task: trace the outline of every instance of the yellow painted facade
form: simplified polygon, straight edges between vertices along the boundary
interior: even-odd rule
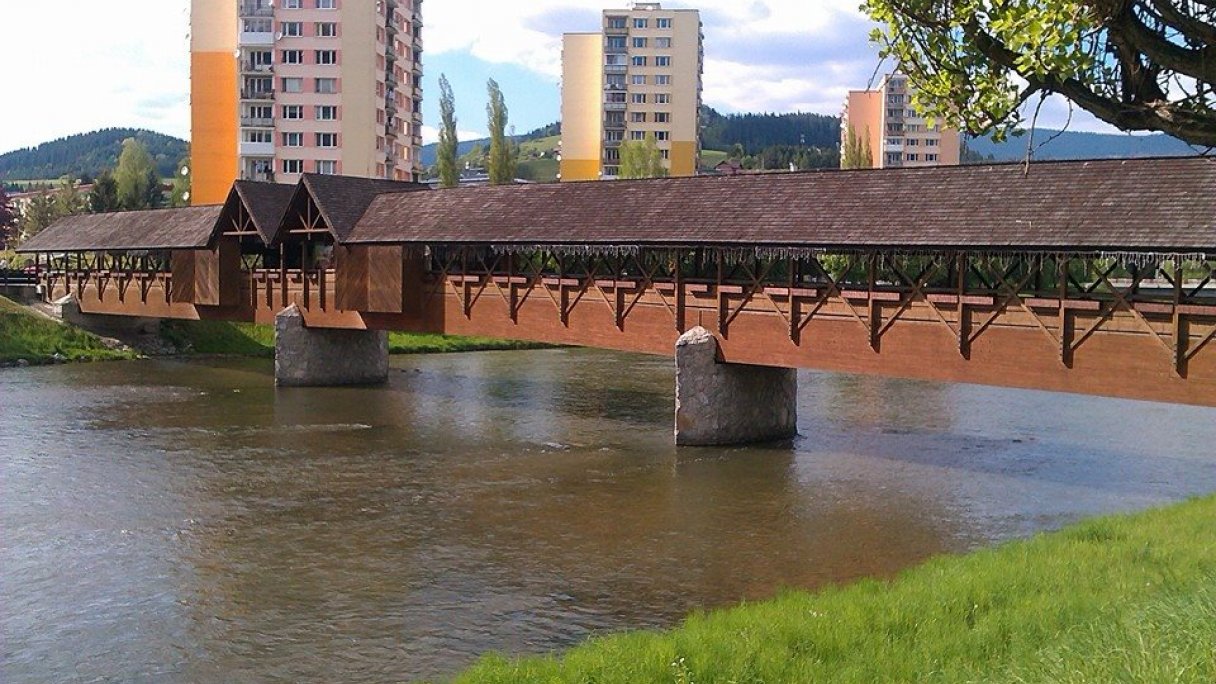
[[[598,180],[602,162],[599,158],[580,160],[569,159],[563,156],[560,165],[561,181],[575,181]]]
[[[671,141],[669,175],[679,177],[696,175],[698,159],[698,144],[693,141]]]
[[[568,34],[563,36],[562,129],[560,176],[562,181],[595,180],[600,177],[603,140],[603,116],[602,112],[604,59],[602,35],[598,33]]]

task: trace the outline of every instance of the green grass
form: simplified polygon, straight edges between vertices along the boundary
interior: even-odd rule
[[[52,363],[57,355],[69,360],[84,361],[119,360],[136,358],[138,354],[131,351],[107,349],[99,337],[73,327],[40,317],[6,298],[0,297],[0,363],[8,364],[24,360],[32,364]]]
[[[561,136],[550,136],[520,143],[520,150],[521,156],[534,155],[554,152],[560,142]]]
[[[714,150],[704,149],[701,154],[701,167],[704,169],[712,169],[720,163],[729,159],[729,152]]]
[[[869,580],[812,593],[791,591],[772,600],[690,617],[682,626],[667,632],[638,632],[596,637],[562,656],[517,659],[489,656],[455,680],[460,683],[554,682],[721,684],[801,682],[995,682],[1003,683],[1216,682],[1216,496],[1136,515],[1090,520],[1058,532],[959,557],[939,557],[888,582]]]
[[[235,355],[261,357],[274,357],[274,331],[273,326],[209,321],[164,321],[161,327],[162,336],[180,349],[188,349],[197,354]],[[424,333],[408,333],[394,332],[389,334],[389,347],[392,354],[444,353],[545,348],[549,346],[537,343],[474,337],[462,337]]]

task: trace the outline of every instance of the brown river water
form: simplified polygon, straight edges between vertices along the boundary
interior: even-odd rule
[[[673,368],[667,359],[580,350],[395,357],[391,384],[379,389],[274,390],[268,361],[141,362],[0,370],[0,682],[406,681],[447,678],[489,650],[516,654],[558,651],[596,633],[674,625],[691,611],[769,597],[785,587],[811,588],[867,576],[888,576],[936,554],[961,552],[1063,525],[1088,515],[1141,509],[1216,490],[1216,410],[1034,392],[811,373],[801,374],[799,440],[765,447],[677,450],[672,444]]]

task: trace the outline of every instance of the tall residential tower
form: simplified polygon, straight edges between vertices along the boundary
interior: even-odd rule
[[[295,183],[304,172],[416,181],[420,174],[422,78],[421,0],[192,0],[191,30],[192,60],[191,64],[193,197],[194,204],[223,203],[234,180],[243,179]]]
[[[620,172],[620,145],[627,140],[642,140],[653,133],[664,159],[664,165],[672,176],[695,175],[700,157],[699,116],[701,103],[703,60],[703,36],[699,10],[665,9],[657,2],[633,2],[628,10],[604,10],[601,32],[564,35],[563,46],[561,181],[615,178]]]
[[[913,167],[956,165],[960,164],[961,136],[957,130],[943,129],[935,124],[931,125],[914,110],[907,77],[895,72],[885,77],[877,90],[850,91],[843,111],[841,137],[843,150],[848,143],[850,132],[863,142],[868,142],[872,152],[871,167],[876,168]]]

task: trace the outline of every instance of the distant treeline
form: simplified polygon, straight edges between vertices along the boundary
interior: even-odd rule
[[[755,113],[723,115],[710,107],[702,107],[702,145],[705,149],[720,150],[730,152],[735,145],[742,146],[744,154],[754,156],[773,146],[785,146],[809,148],[838,148],[840,143],[840,118],[833,116],[809,113],[793,113],[785,114]]]
[[[36,146],[0,155],[0,179],[6,181],[40,179],[55,179],[65,176],[76,178],[97,176],[101,171],[114,168],[117,164],[124,140],[133,138],[144,145],[152,159],[160,177],[174,177],[177,163],[189,153],[188,143],[180,139],[143,129],[121,128],[110,128],[89,133],[73,135]]]

